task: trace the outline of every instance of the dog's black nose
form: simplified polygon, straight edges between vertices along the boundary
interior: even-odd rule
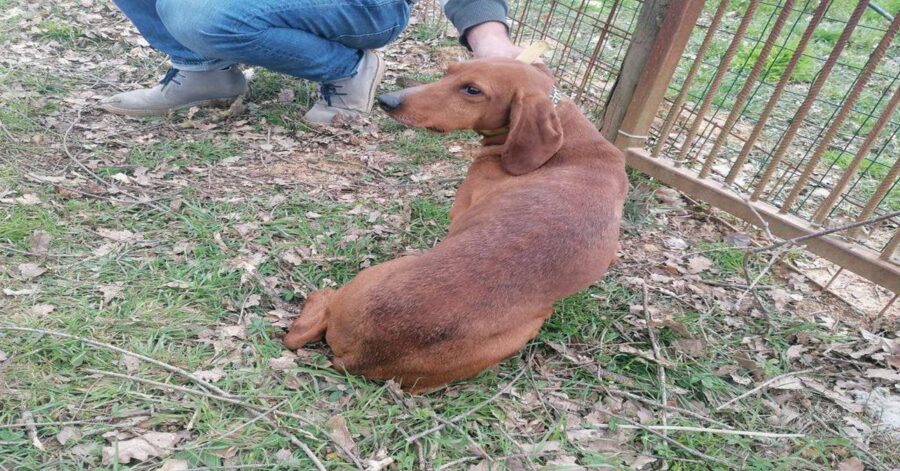
[[[381,95],[377,98],[379,105],[384,111],[389,112],[394,110],[401,106],[403,101],[400,95],[393,93],[390,93]]]

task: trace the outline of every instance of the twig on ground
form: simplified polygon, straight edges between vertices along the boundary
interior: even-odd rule
[[[218,436],[217,439],[222,439],[232,435],[245,428],[273,413],[284,404],[289,400],[285,399],[280,402],[279,403],[263,412],[259,413],[250,419],[239,426],[223,434]]]
[[[143,201],[139,198],[123,190],[117,188],[111,183],[91,170],[74,155],[69,148],[68,139],[71,132],[80,120],[82,116],[83,108],[78,108],[76,117],[63,134],[62,139],[62,147],[64,152],[69,159],[85,172],[100,183],[107,188],[116,188],[118,192],[126,196],[131,199],[133,204],[143,204],[163,213],[169,213],[170,211],[150,201]]]
[[[516,382],[524,375],[528,368],[528,363],[520,369],[520,370],[512,380],[491,397],[485,400],[468,410],[450,419],[449,422],[455,424],[476,412],[494,401],[513,387]],[[424,437],[441,430],[447,426],[444,422],[441,424],[414,435],[406,439],[406,443],[411,443]]]
[[[36,422],[31,424],[37,427],[54,426],[54,427],[70,425],[84,425],[102,423],[107,423],[114,420],[122,419],[146,415],[150,415],[151,411],[137,411],[117,416],[104,416],[91,419],[63,421],[41,422]],[[12,424],[0,424],[0,429],[21,428],[28,426],[24,423],[14,423]]]
[[[609,415],[625,422],[641,430],[648,432],[681,449],[693,455],[708,461],[722,465],[728,468],[735,468],[733,464],[701,452],[687,445],[681,443],[657,431],[626,418],[612,413],[608,411],[604,411]]]
[[[71,161],[93,178],[106,187],[111,187],[114,185],[91,170],[86,166],[73,154],[69,148],[68,141],[69,136],[74,128],[81,119],[83,110],[83,108],[79,108],[77,111],[76,118],[71,122],[69,126],[63,134],[62,139],[62,147],[64,152]]]
[[[423,471],[427,471],[429,467],[424,454],[424,448],[419,440],[414,440],[412,444],[416,450],[416,454],[419,465],[419,469]],[[398,395],[390,385],[387,388],[388,393],[397,404],[409,415],[410,410],[406,403],[402,400],[402,396]],[[398,427],[397,429],[405,439],[409,439],[410,435],[404,427]]]
[[[819,231],[809,234],[777,242],[770,245],[752,249],[751,252],[755,253],[767,251],[775,249],[787,244],[800,245],[804,241],[829,235],[835,233],[870,225],[900,216],[900,211],[895,211],[877,217],[828,229]]]
[[[694,432],[727,435],[746,436],[764,438],[802,438],[807,435],[795,433],[781,433],[750,431],[741,430],[717,429],[688,426],[667,426],[615,424],[616,425],[602,424],[591,425],[591,428],[602,429],[612,429],[643,430],[664,432],[669,431],[677,431]]]
[[[712,424],[728,429],[734,428],[723,422],[711,418],[696,412],[678,407],[665,404],[661,404],[653,400],[636,395],[623,390],[604,388],[603,388],[608,395],[619,395],[650,405],[658,407],[689,416],[697,419],[706,421]]]
[[[200,391],[184,387],[123,374],[91,369],[84,369],[90,373],[97,374],[131,380],[144,383],[163,388],[167,388],[216,400],[240,406],[248,411],[257,412],[259,418],[287,437],[292,443],[301,448],[320,471],[327,471],[323,464],[318,459],[310,448],[292,433],[269,418],[267,414],[272,414],[296,419],[306,424],[313,425],[308,419],[295,414],[279,411],[275,408],[268,410],[247,403],[231,397],[221,396],[204,391]],[[311,439],[316,439],[311,433],[297,429]]]
[[[740,304],[748,293],[752,293],[761,308],[767,311],[766,307],[756,288],[758,284],[772,268],[779,259],[788,251],[792,248],[792,245],[784,245],[779,248],[775,254],[773,254],[766,266],[758,273],[756,277],[751,277],[749,266],[750,256],[755,252],[749,251],[745,252],[742,261],[742,270],[748,284],[745,290],[740,294],[735,302],[735,306]]]
[[[738,401],[758,392],[776,382],[789,377],[814,372],[822,368],[820,366],[815,368],[807,369],[799,371],[786,373],[770,378],[752,389],[718,406],[715,410],[720,411],[725,408]]]
[[[643,293],[643,305],[644,315],[655,358],[657,359],[656,369],[657,369],[658,380],[660,383],[660,402],[664,407],[667,403],[666,373],[662,363],[665,360],[658,344],[654,330],[652,318],[649,311],[649,290],[646,282],[642,283]],[[667,411],[663,407],[661,415],[663,427],[668,425],[667,416]],[[667,432],[663,430],[664,436]]]
[[[18,249],[4,245],[0,245],[0,251],[4,251],[10,253],[19,254],[29,256],[37,257],[62,258],[79,258],[85,255],[73,254],[40,254],[25,250]]]
[[[327,471],[327,470],[321,461],[317,457],[313,451],[306,444],[301,441],[293,434],[288,432],[278,425],[273,420],[266,416],[262,416],[263,420],[281,433],[287,436],[291,443],[299,447],[314,464],[319,471]]]
[[[38,436],[38,432],[34,420],[33,414],[22,406],[22,420],[27,430],[30,439],[34,447],[41,451],[45,451],[45,448]]]
[[[200,378],[193,374],[182,369],[155,359],[120,348],[113,345],[77,336],[60,332],[40,329],[11,326],[0,326],[0,331],[30,332],[70,339],[77,340],[92,346],[106,349],[130,356],[155,365],[189,379],[200,386],[221,396],[232,398],[237,397]]]
[[[857,439],[851,439],[849,440],[854,446],[854,447],[862,453],[874,463],[875,467],[881,471],[896,471],[896,468],[890,468],[876,456],[869,451],[864,443],[860,443]],[[811,416],[814,420],[837,436],[843,438],[847,438],[832,426],[823,421],[818,415],[812,414]]]
[[[262,413],[266,411],[265,408],[253,405],[233,397],[224,396],[200,390],[193,389],[178,385],[171,384],[114,372],[85,368],[86,372],[130,380],[147,384],[166,389],[174,390],[190,394],[197,395],[243,407],[257,413]],[[316,425],[304,417],[284,411],[274,410],[272,414],[278,416],[293,418],[307,425],[314,426]],[[307,437],[312,439],[316,438],[311,433],[302,431]]]

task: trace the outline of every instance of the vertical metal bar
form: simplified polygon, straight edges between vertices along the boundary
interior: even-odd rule
[[[871,54],[850,93],[836,116],[833,120],[791,191],[780,208],[780,212],[785,213],[793,206],[823,156],[859,98],[872,76],[876,68],[881,61],[900,27],[900,13],[894,19],[875,49]]]
[[[699,1],[687,2],[648,2],[640,12],[634,37],[625,56],[613,90],[605,104],[601,127],[602,135],[621,149],[639,145],[644,147],[644,141],[657,114],[673,75],[683,55],[697,20],[702,11],[703,3]]]
[[[542,29],[540,39],[546,39],[550,24],[554,16],[557,7],[559,3],[559,0],[550,0],[551,4],[549,14],[548,12],[547,18]]]
[[[759,4],[759,0],[751,0],[740,22],[734,36],[725,53],[704,99],[701,104],[694,121],[686,132],[683,144],[676,162],[676,166],[681,166],[687,159],[691,147],[699,129],[710,106],[735,54],[743,39],[747,29]]]
[[[885,306],[877,315],[877,317],[880,317],[886,313],[900,296],[900,294],[895,294],[891,299]]]
[[[859,222],[869,219],[876,209],[878,205],[894,184],[900,174],[900,158],[893,165],[889,172],[881,182],[876,190],[860,213],[856,221]],[[859,229],[854,229],[848,232],[851,237],[858,235],[860,231]]]
[[[576,11],[576,15],[568,36],[564,42],[565,47],[558,62],[561,67],[565,64],[567,59],[570,55],[571,51],[574,47],[573,40],[573,36],[578,29],[579,21],[584,14],[585,7],[588,0],[582,0],[581,3]]]
[[[893,256],[897,249],[900,244],[900,230],[897,230],[891,239],[885,247],[882,252],[880,256],[881,259],[887,261],[892,261]]]
[[[575,98],[576,103],[580,100],[596,65],[597,60],[609,33],[613,19],[621,1],[619,0],[615,0],[607,17],[605,26],[602,30],[592,54],[580,85],[578,86]]]
[[[782,9],[777,18],[744,85],[737,95],[731,111],[728,116],[704,162],[699,174],[699,178],[706,178],[709,174],[719,151],[727,140],[729,134],[740,115],[743,108],[772,50],[793,8],[795,0],[785,0]]]
[[[796,49],[759,118],[750,135],[741,150],[725,180],[726,184],[733,184],[741,169],[748,159],[749,155],[762,132],[771,114],[778,103],[786,87],[790,82],[792,75],[816,29],[824,16],[832,0],[822,0],[810,19],[809,23],[797,45]]]
[[[824,221],[842,193],[855,175],[857,170],[876,142],[879,136],[900,104],[900,87],[893,94],[887,106],[873,127],[869,132],[854,158],[845,170],[840,179],[824,202],[821,205],[813,217],[814,222],[821,224]]]
[[[849,40],[868,4],[868,0],[860,0],[846,24],[831,53],[826,60],[816,78],[805,99],[793,117],[789,127],[772,156],[769,163],[760,179],[756,183],[756,187],[750,197],[751,201],[757,201],[763,193],[769,181],[774,174],[787,151],[820,91]]]
[[[659,133],[659,137],[653,150],[651,156],[658,157],[662,150],[674,124],[681,111],[689,90],[702,64],[702,59],[712,42],[728,6],[729,0],[722,0],[719,5],[711,21],[708,29],[697,52],[682,86],[673,104]]]
[[[532,0],[525,0],[524,6],[522,6],[522,11],[517,23],[518,25],[516,33],[514,38],[514,42],[517,43],[521,40],[524,30],[525,21],[528,15],[528,13]]]

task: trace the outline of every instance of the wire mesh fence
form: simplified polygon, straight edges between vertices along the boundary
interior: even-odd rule
[[[900,44],[897,40],[898,13],[866,1],[837,0],[709,1],[667,94],[667,102],[654,127],[653,154],[672,157],[678,164],[698,169],[698,176],[725,182],[754,199],[770,202],[785,212],[817,224],[835,225],[900,210],[900,191],[897,187],[897,135],[900,128],[896,110],[900,97]],[[890,220],[865,233],[852,234],[857,241],[892,258],[891,240],[898,226]]]
[[[517,0],[510,3],[511,32],[514,42],[524,45],[543,39],[551,43],[552,51],[546,60],[569,96],[583,104],[595,118],[600,116],[620,70],[642,3],[636,0]]]

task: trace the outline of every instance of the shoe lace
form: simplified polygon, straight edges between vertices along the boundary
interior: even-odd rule
[[[182,83],[174,79],[179,75],[180,71],[175,68],[170,68],[166,73],[162,80],[160,82],[164,89],[171,81],[178,85]]]
[[[327,106],[332,106],[332,98],[336,96],[344,96],[348,94],[344,93],[338,92],[338,88],[342,88],[340,85],[336,85],[332,83],[322,83],[320,86],[320,95],[323,100],[329,105]]]

